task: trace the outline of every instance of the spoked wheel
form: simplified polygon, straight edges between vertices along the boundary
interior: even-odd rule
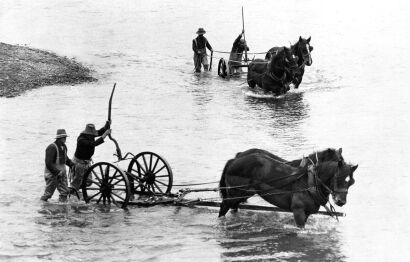
[[[127,176],[117,167],[110,163],[104,162],[100,162],[91,166],[86,172],[83,179],[82,187],[83,197],[86,203],[93,201],[104,204],[114,204],[122,208],[126,207],[130,198],[130,185]]]
[[[225,60],[222,58],[221,58],[218,63],[218,75],[222,77],[222,78],[226,78],[228,74],[227,70],[227,66]]]
[[[157,154],[152,152],[141,152],[134,157],[131,161],[129,165],[127,173],[131,186],[132,193],[140,194],[157,195],[161,195],[170,193],[172,186],[173,180],[173,176],[172,171],[167,161]]]

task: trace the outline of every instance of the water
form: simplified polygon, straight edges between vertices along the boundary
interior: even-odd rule
[[[78,59],[93,68],[98,82],[73,86],[51,86],[31,91],[12,99],[0,98],[0,247],[0,260],[12,261],[299,261],[403,261],[408,252],[410,205],[408,165],[410,137],[408,131],[410,126],[407,77],[410,57],[408,4],[404,1],[345,1],[338,3],[326,1],[209,1],[200,5],[191,1],[60,1],[6,1],[0,3],[0,33],[2,42],[28,45]],[[355,174],[356,184],[350,189],[347,205],[339,210],[348,214],[338,222],[328,217],[314,216],[309,219],[305,230],[296,229],[291,214],[242,211],[218,220],[216,209],[167,207],[116,209],[78,203],[58,204],[55,197],[45,205],[38,200],[44,188],[44,150],[53,139],[56,129],[65,128],[70,136],[67,141],[70,156],[74,153],[76,137],[88,121],[102,127],[107,117],[108,98],[114,81],[118,84],[113,103],[113,134],[124,152],[153,151],[165,157],[173,169],[175,184],[210,182],[218,181],[225,162],[238,152],[253,147],[263,148],[289,159],[296,159],[313,151],[328,147],[343,148],[344,159],[360,166]],[[302,85],[281,100],[251,95],[243,79],[222,80],[216,74],[216,63],[223,54],[214,58],[214,72],[193,75],[191,41],[198,27],[204,27],[215,50],[229,51],[233,41],[242,29],[241,5],[245,12],[246,39],[252,51],[263,52],[275,45],[285,45],[296,42],[299,36],[311,37],[313,65],[307,68]],[[114,144],[108,141],[97,149],[93,161],[113,161]],[[218,194],[204,193],[202,197],[218,200]],[[259,198],[250,200],[262,205]]]

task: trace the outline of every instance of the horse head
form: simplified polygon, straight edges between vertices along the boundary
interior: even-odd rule
[[[358,165],[345,164],[341,161],[339,161],[338,164],[338,173],[333,177],[332,186],[333,186],[332,195],[334,201],[338,206],[342,206],[347,203],[347,198],[348,190],[355,182],[353,175],[354,171],[358,168]]]
[[[311,51],[313,51],[313,46],[310,45],[310,43],[311,37],[310,37],[307,39],[305,39],[300,36],[298,42],[294,45],[292,47],[293,53],[301,59],[299,62],[299,65],[303,64],[307,64],[305,65],[309,66],[312,64]]]
[[[344,163],[344,160],[340,160],[337,162],[333,161],[329,161],[321,163],[319,162],[315,164],[317,174],[320,178],[322,185],[332,196],[334,203],[339,206],[342,206],[346,204],[347,200],[348,189],[353,185],[355,181],[353,177],[353,173],[358,167],[358,165],[353,166],[353,165]]]
[[[287,55],[287,50],[285,50],[285,46],[281,48],[277,48],[270,58],[268,64],[268,71],[275,74],[278,77],[283,77],[284,73],[288,70],[289,66],[289,62],[290,62]]]

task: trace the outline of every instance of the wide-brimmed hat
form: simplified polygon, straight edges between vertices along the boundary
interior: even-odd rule
[[[56,137],[55,137],[56,139],[63,138],[68,136],[65,130],[66,129],[58,129],[56,133]]]
[[[203,28],[199,28],[197,32],[195,33],[198,34],[205,34],[206,32]]]
[[[95,128],[94,124],[87,124],[85,130],[81,132],[81,134],[85,134],[94,136],[98,136],[98,134]]]

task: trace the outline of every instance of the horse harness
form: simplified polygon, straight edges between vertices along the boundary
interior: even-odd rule
[[[332,177],[333,181],[333,190],[328,187],[317,175],[317,172],[314,170],[316,166],[313,161],[309,159],[313,163],[308,168],[308,187],[307,191],[310,196],[316,204],[324,207],[331,217],[335,217],[336,220],[339,221],[335,209],[331,203],[330,204],[328,197],[325,196],[320,188],[320,185],[324,187],[326,191],[333,195],[336,193],[346,193],[348,189],[339,189],[337,185],[337,178],[340,172],[338,167],[337,173]],[[329,202],[329,207],[326,205]],[[318,164],[318,158],[317,161]],[[317,159],[317,154],[316,157]]]

